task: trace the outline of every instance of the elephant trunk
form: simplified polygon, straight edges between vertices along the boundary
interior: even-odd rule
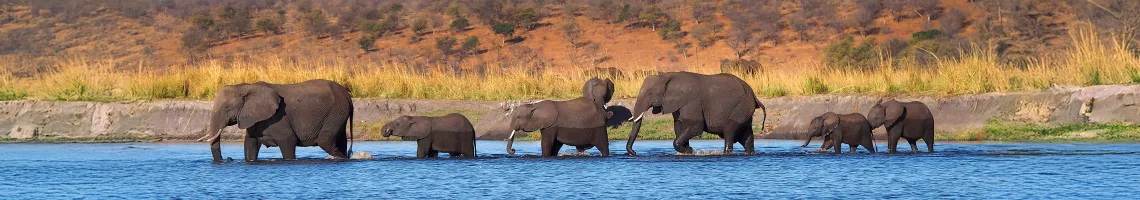
[[[801,148],[808,146],[811,141],[814,137],[814,136],[809,134],[804,144],[800,146],[802,147]]]
[[[636,156],[636,152],[633,149],[633,145],[637,137],[643,122],[642,120],[636,120],[633,124],[632,129],[628,138],[626,148],[628,154],[632,156]]]
[[[206,135],[198,140],[198,141],[210,140],[210,147],[212,156],[215,163],[220,163],[222,158],[220,149],[221,135],[221,131],[225,126],[225,122],[219,122],[216,120],[212,120],[206,131]]]
[[[515,152],[515,150],[511,147],[513,147],[514,137],[515,139],[515,134],[517,131],[518,130],[513,130],[508,138],[508,142],[506,148],[507,152],[509,155],[513,155]]]

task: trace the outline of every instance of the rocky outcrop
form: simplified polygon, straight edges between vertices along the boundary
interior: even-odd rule
[[[211,101],[110,102],[0,101],[0,137],[18,140],[32,140],[46,138],[80,139],[101,137],[130,136],[163,140],[191,140],[202,136],[211,107]],[[1140,123],[1140,86],[1095,86],[1080,88],[1057,88],[1039,92],[997,93],[941,98],[927,97],[898,99],[923,101],[934,111],[937,132],[954,132],[981,128],[991,119],[1035,123],[1048,123],[1121,122]],[[507,125],[509,121],[505,114],[510,108],[510,103],[483,101],[443,101],[421,100],[355,99],[356,136],[367,139],[370,129],[362,124],[377,123],[402,115],[443,114],[447,112],[461,112],[480,113],[480,116],[467,116],[474,120],[479,139],[503,139],[509,132]],[[760,100],[769,108],[768,124],[763,138],[796,138],[804,130],[811,117],[830,111],[839,113],[866,112],[879,97],[826,95],[822,96],[777,98]],[[614,110],[634,104],[632,99],[615,99],[610,104]],[[226,138],[238,138],[244,133],[234,127],[228,127],[223,134]],[[646,115],[647,120],[667,118],[670,115]]]

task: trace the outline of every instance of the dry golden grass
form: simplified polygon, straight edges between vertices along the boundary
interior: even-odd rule
[[[32,78],[13,78],[9,72],[0,71],[0,100],[25,99],[75,101],[96,101],[166,99],[211,99],[216,89],[224,85],[261,81],[276,83],[293,83],[311,79],[329,79],[349,86],[355,97],[414,99],[481,100],[530,99],[546,98],[562,99],[579,97],[581,84],[587,79],[580,69],[555,69],[538,72],[538,76],[529,75],[523,67],[487,71],[487,77],[452,75],[436,68],[422,75],[406,71],[395,64],[375,64],[384,62],[337,60],[296,60],[283,57],[268,56],[244,61],[229,62],[213,60],[190,66],[179,66],[163,72],[147,71],[144,63],[138,66],[139,70],[113,70],[111,62],[100,62],[79,58],[62,61],[53,72],[41,74]],[[766,69],[761,75],[742,77],[761,97],[790,96],[835,93],[844,94],[895,95],[934,95],[938,96],[1046,89],[1055,85],[1076,85],[1127,84],[1140,82],[1140,59],[1130,53],[1121,42],[1105,42],[1090,31],[1078,31],[1071,36],[1072,47],[1060,56],[1035,60],[1024,69],[1003,65],[992,52],[967,52],[959,59],[941,59],[934,68],[892,67],[889,62],[882,62],[885,67],[874,71],[842,71],[826,69],[818,60],[805,60],[789,66]],[[615,80],[617,97],[635,97],[644,77]],[[689,69],[695,72],[708,74],[717,73],[717,69]]]

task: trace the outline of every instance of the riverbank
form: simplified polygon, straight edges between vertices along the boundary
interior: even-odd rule
[[[1036,92],[992,93],[951,97],[902,97],[897,99],[922,101],[927,104],[935,115],[938,140],[1066,141],[1140,141],[1140,96],[1140,85],[1111,85],[1107,86],[1056,88]],[[200,137],[206,125],[211,102],[195,100],[177,101],[87,102],[57,101],[25,101],[0,101],[0,142],[110,142],[133,141],[188,141]],[[355,136],[360,140],[397,140],[379,136],[379,127],[391,119],[403,115],[441,115],[454,112],[466,115],[476,126],[478,138],[493,140],[504,138],[510,132],[504,129],[507,122],[503,113],[518,102],[367,99],[356,99]],[[801,139],[809,119],[819,114],[830,111],[840,113],[865,112],[880,98],[871,96],[823,95],[819,96],[774,98],[760,100],[769,108],[767,125],[760,131],[760,113],[758,109],[755,124],[759,138],[772,139]],[[669,115],[649,115],[646,119],[640,139],[673,139]],[[627,138],[629,126],[610,128],[611,139],[618,140]],[[238,139],[244,133],[234,126],[223,130],[223,136],[228,139]],[[614,106],[630,106],[635,99],[617,99],[610,103]],[[706,133],[701,138],[712,139],[717,137]]]

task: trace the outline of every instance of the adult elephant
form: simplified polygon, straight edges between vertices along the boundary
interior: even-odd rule
[[[452,113],[447,115],[437,117],[415,116],[401,116],[382,126],[382,136],[387,137],[393,135],[413,139],[417,142],[417,158],[433,157],[437,157],[440,152],[448,153],[453,157],[461,155],[465,157],[476,157],[475,132],[473,126],[465,116],[456,113]]]
[[[868,118],[872,128],[876,128],[880,126],[885,126],[888,134],[888,153],[895,153],[899,138],[905,138],[911,146],[911,152],[918,152],[916,143],[920,138],[927,144],[928,152],[934,152],[934,119],[932,113],[926,105],[920,102],[900,102],[892,99],[886,101],[880,100],[872,107],[868,113]]]
[[[653,114],[672,113],[676,138],[672,144],[678,153],[690,154],[694,151],[689,144],[689,140],[705,131],[722,137],[725,142],[724,154],[733,152],[733,142],[739,143],[744,146],[746,154],[754,154],[754,138],[752,126],[753,115],[756,108],[760,108],[764,111],[761,127],[766,123],[766,110],[763,104],[758,101],[751,87],[738,77],[728,74],[705,75],[687,72],[670,72],[646,77],[640,89],[633,111],[633,117],[629,119],[634,123],[626,145],[627,152],[631,155],[637,155],[632,147],[640,130],[645,113],[652,111]]]
[[[824,143],[820,149],[826,151],[826,149],[834,147],[834,153],[841,153],[841,144],[848,144],[850,152],[854,153],[857,146],[862,146],[871,153],[875,153],[876,151],[872,138],[871,126],[867,119],[863,115],[858,113],[846,114],[837,114],[833,112],[828,112],[812,119],[809,125],[808,138],[801,147],[806,147],[814,137],[824,137]]]
[[[219,90],[215,99],[206,136],[202,137],[199,141],[210,139],[210,146],[214,162],[221,162],[220,142],[222,129],[228,126],[235,125],[246,130],[245,139],[245,161],[256,161],[260,146],[272,147],[276,146],[280,147],[283,159],[290,160],[296,159],[295,147],[319,146],[330,155],[339,159],[348,159],[351,148],[347,143],[351,135],[351,121],[354,109],[349,90],[340,84],[327,80],[311,80],[293,84],[272,84],[261,82],[250,84],[240,84],[224,86]]]
[[[520,105],[509,112],[511,133],[508,138],[507,149],[508,154],[514,154],[513,144],[515,133],[519,131],[528,132],[541,131],[541,149],[543,157],[555,157],[563,145],[575,146],[578,152],[582,154],[587,148],[597,147],[602,156],[610,156],[609,147],[608,132],[606,128],[606,120],[613,114],[604,110],[604,105],[611,99],[614,87],[612,81],[593,78],[585,83],[582,97],[566,101],[541,101],[529,104]]]

